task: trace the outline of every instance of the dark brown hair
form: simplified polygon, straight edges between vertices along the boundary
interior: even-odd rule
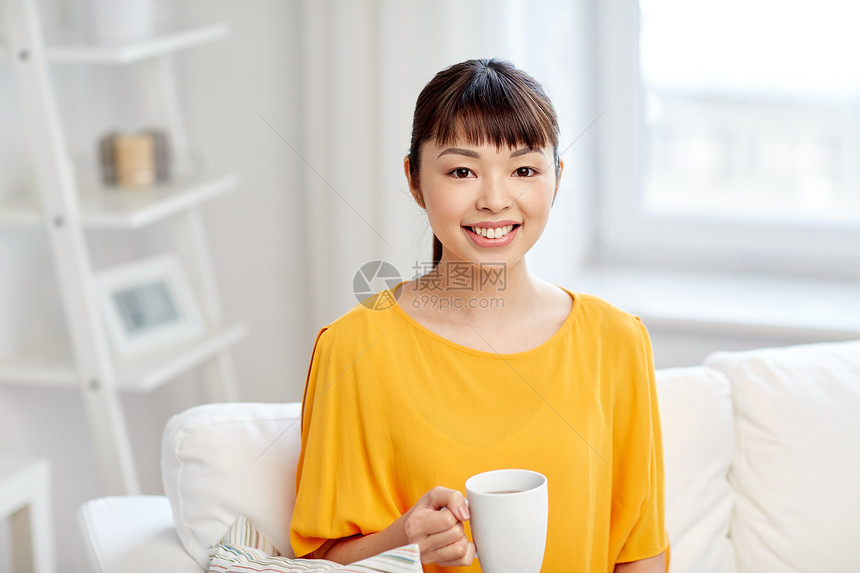
[[[494,144],[497,148],[520,146],[540,148],[552,143],[557,178],[560,174],[558,151],[558,122],[554,107],[540,84],[529,75],[506,61],[494,59],[467,60],[442,70],[426,85],[418,97],[415,108],[409,157],[410,173],[415,184],[419,184],[420,153],[423,145],[426,141],[435,139],[439,145],[451,144],[458,140],[474,145]],[[433,264],[438,264],[442,254],[442,244],[434,235],[433,252]]]

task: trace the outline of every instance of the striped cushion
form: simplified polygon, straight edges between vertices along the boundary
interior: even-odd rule
[[[420,573],[422,569],[417,545],[404,546],[349,565],[341,565],[325,560],[290,558],[278,555],[274,547],[244,516],[240,516],[222,539],[220,544],[210,548],[209,573],[244,573],[251,572],[298,573],[317,573],[325,571],[363,573]]]

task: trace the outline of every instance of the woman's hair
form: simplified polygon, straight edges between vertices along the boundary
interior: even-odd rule
[[[478,59],[453,65],[439,72],[419,94],[415,108],[409,157],[410,173],[415,185],[419,184],[420,153],[424,142],[435,139],[440,146],[460,141],[475,145],[493,144],[498,148],[521,146],[542,148],[549,144],[553,147],[556,176],[560,175],[558,151],[558,121],[553,105],[539,83],[529,75],[506,61],[494,59]],[[433,264],[437,266],[442,254],[442,244],[434,234],[433,253]]]

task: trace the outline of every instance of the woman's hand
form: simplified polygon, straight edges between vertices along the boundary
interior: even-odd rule
[[[422,496],[416,504],[402,516],[404,531],[409,543],[418,544],[423,563],[434,563],[444,566],[463,566],[472,564],[475,553],[475,547],[465,535],[463,523],[470,518],[468,506],[461,492],[442,487],[436,487]]]
[[[331,560],[343,564],[351,563],[402,545],[416,543],[419,547],[423,563],[434,563],[444,566],[463,566],[472,564],[475,554],[475,546],[465,537],[463,523],[470,518],[469,510],[462,493],[443,487],[436,487],[422,496],[416,504],[383,531],[366,535],[357,535],[346,538],[329,540],[310,555],[314,558]]]

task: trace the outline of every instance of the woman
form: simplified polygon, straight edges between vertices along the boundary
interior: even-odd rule
[[[538,83],[505,61],[472,59],[442,71],[423,89],[416,104],[411,147],[403,165],[413,197],[426,212],[434,234],[434,266],[428,274],[398,286],[395,305],[364,303],[319,332],[305,390],[296,506],[290,531],[295,553],[347,563],[406,543],[418,543],[426,571],[480,571],[467,530],[469,511],[462,494],[467,477],[493,468],[516,467],[537,470],[548,477],[550,506],[547,545],[542,571],[664,571],[668,542],[663,523],[663,480],[661,439],[648,334],[638,319],[596,298],[567,291],[530,275],[524,257],[544,230],[564,166],[558,157],[558,125],[553,106]]]

